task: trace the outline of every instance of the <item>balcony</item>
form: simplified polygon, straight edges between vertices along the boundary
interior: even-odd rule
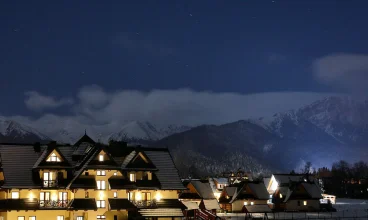
[[[39,202],[39,206],[40,208],[49,209],[60,209],[67,208],[68,204],[69,204],[69,200],[61,200],[57,201],[49,200],[40,200]]]
[[[53,188],[58,186],[58,181],[56,180],[43,180],[43,187],[48,188]]]
[[[154,200],[131,200],[131,203],[135,205],[138,208],[153,208],[157,207],[156,201]]]

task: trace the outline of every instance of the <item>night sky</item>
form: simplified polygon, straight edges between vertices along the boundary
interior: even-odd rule
[[[0,97],[2,105],[0,111],[2,115],[26,115],[34,117],[40,117],[46,111],[30,111],[25,104],[25,95],[32,91],[62,102],[49,107],[48,111],[54,114],[68,115],[75,110],[66,99],[70,98],[74,104],[82,87],[94,85],[106,93],[117,91],[132,91],[149,92],[156,89],[172,91],[185,88],[195,92],[208,91],[221,94],[227,92],[244,95],[258,93],[283,92],[301,92],[336,93],[345,92],[346,87],[323,81],[317,77],[313,65],[318,59],[335,54],[343,54],[342,56],[359,56],[365,62],[365,55],[368,51],[367,42],[368,0],[295,0],[181,1],[170,0],[154,1],[90,1],[1,1],[0,6]]]

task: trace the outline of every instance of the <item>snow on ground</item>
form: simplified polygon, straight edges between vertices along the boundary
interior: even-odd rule
[[[292,219],[296,220],[309,219],[321,220],[328,219],[368,219],[368,200],[350,199],[337,199],[336,204],[332,207],[336,208],[337,212],[310,212],[306,213],[302,212],[293,213],[289,212],[270,213],[267,215],[269,219]],[[218,213],[218,216],[223,217],[226,219],[232,219],[236,220],[245,219],[245,213]],[[263,218],[264,214],[253,214],[252,216],[256,218]]]

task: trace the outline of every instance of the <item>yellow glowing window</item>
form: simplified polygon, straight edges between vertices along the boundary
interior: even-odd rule
[[[18,216],[17,220],[25,220],[25,216]]]
[[[82,216],[78,216],[76,220],[84,220],[84,217]]]
[[[307,205],[307,201],[303,201],[303,205],[306,206]]]
[[[57,220],[64,220],[64,216],[57,216]]]
[[[280,198],[283,198],[282,194],[280,192]]]
[[[113,194],[114,198],[117,198],[118,196],[117,192],[114,192]]]
[[[105,200],[97,200],[96,202],[97,208],[105,208],[106,207],[106,203]]]
[[[130,181],[133,182],[137,181],[136,180],[136,174],[135,173],[131,173],[129,177],[130,177]]]
[[[100,190],[105,190],[106,188],[106,182],[104,181],[98,180],[97,183],[97,189]]]
[[[29,218],[27,219],[32,220],[36,220],[36,216],[29,216]]]
[[[105,219],[107,218],[103,215],[97,215],[97,219]]]
[[[251,202],[251,205],[254,205],[254,202]]]
[[[54,153],[52,153],[46,161],[51,162],[61,162],[60,158]]]
[[[244,202],[244,206],[247,206],[248,204],[248,202]]]
[[[97,172],[97,176],[106,176],[106,171],[104,170],[98,170]]]
[[[99,155],[99,161],[102,161],[100,162],[104,161],[104,155]]]
[[[12,192],[11,194],[11,198],[14,199],[19,199],[19,192]]]

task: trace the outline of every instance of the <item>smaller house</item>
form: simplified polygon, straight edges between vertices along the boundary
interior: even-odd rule
[[[224,188],[219,198],[220,209],[225,210],[231,212],[232,210],[232,204],[230,202],[237,191],[237,187],[233,186],[228,186]]]
[[[322,199],[322,196],[320,188],[315,182],[306,181],[308,182],[302,182],[290,182],[288,186],[282,186],[277,188],[272,198],[272,202],[274,203],[274,210],[285,211],[320,211],[320,199]]]
[[[187,190],[181,191],[183,192],[179,195],[179,199],[184,202],[189,202],[187,201],[198,203],[196,204],[200,207],[199,208],[208,210],[214,212],[212,213],[216,213],[217,212],[215,211],[220,209],[220,207],[217,200],[214,195],[212,189],[208,180],[191,180],[187,182],[185,182],[185,183]]]
[[[213,180],[217,190],[221,191],[225,188],[223,187],[229,186],[229,183],[227,178],[213,178]]]
[[[267,190],[272,196],[278,188],[279,187],[288,186],[290,182],[295,182],[312,181],[313,183],[314,179],[312,176],[303,174],[273,174],[270,179],[264,179],[265,184],[267,184],[266,186]]]
[[[238,184],[238,187],[235,187],[235,191],[232,196],[228,196],[228,191],[232,192],[234,187],[226,187],[224,191],[225,191],[220,198],[220,203],[227,211],[236,212],[249,212],[249,210],[253,210],[258,209],[251,207],[247,209],[247,207],[252,206],[262,207],[257,205],[265,205],[269,208],[263,208],[262,213],[270,211],[270,208],[266,205],[269,198],[269,195],[263,182],[243,182],[240,184]],[[227,189],[230,188],[230,190]]]

